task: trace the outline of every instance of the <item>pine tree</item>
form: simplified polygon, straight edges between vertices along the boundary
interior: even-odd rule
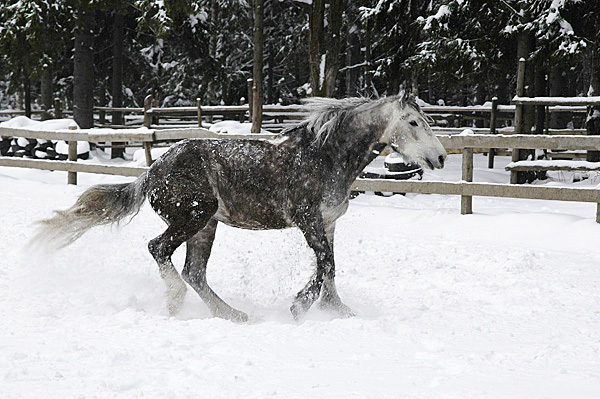
[[[31,84],[45,73],[45,80],[51,79],[52,72],[62,60],[61,56],[68,40],[70,29],[68,15],[71,11],[67,3],[61,0],[32,0],[28,1],[6,0],[0,8],[0,56],[9,72],[10,92],[24,91],[26,101],[25,108],[29,116],[31,109]],[[44,105],[49,108],[48,99],[53,97],[45,93]],[[44,90],[52,92],[52,84],[47,82]]]
[[[399,89],[413,87],[417,92],[418,88],[416,81],[418,75],[417,70],[413,65],[411,58],[415,53],[417,47],[421,42],[421,29],[417,23],[418,18],[426,13],[430,1],[420,0],[380,0],[371,5],[362,7],[362,16],[371,36],[373,59],[375,59],[374,72],[375,83],[381,91],[390,95],[398,93]]]

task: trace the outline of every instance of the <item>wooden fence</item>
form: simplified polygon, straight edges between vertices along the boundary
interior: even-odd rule
[[[248,105],[221,105],[217,106],[203,105],[199,103],[195,106],[177,107],[163,107],[153,106],[152,97],[146,99],[145,108],[129,108],[95,107],[94,111],[98,113],[96,120],[99,127],[122,128],[138,127],[142,125],[155,129],[179,127],[201,126],[214,120],[234,120],[242,122],[250,120],[250,110]],[[471,106],[428,106],[421,107],[425,113],[434,119],[433,128],[438,134],[454,134],[462,132],[465,127],[471,128],[475,133],[494,133],[497,126],[501,126],[501,121],[505,121],[504,125],[512,125],[506,121],[513,121],[516,105],[500,105],[495,97],[491,102],[485,105]],[[277,132],[296,123],[308,114],[301,105],[263,105],[263,127],[267,130]],[[583,121],[586,110],[586,106],[548,106],[547,113],[564,112],[580,113]],[[135,120],[131,121],[126,125],[114,125],[108,121],[107,114],[116,112],[124,115],[135,116]],[[577,134],[584,133],[586,129],[550,129],[547,125],[544,131],[548,134]],[[472,125],[481,125],[476,128]]]
[[[592,188],[553,187],[473,182],[473,149],[482,147],[493,148],[551,148],[559,150],[572,150],[576,149],[591,150],[600,149],[600,136],[574,136],[520,135],[461,135],[457,136],[437,136],[446,149],[460,149],[462,153],[462,180],[458,182],[418,181],[394,181],[379,179],[357,179],[351,189],[358,191],[372,191],[401,193],[406,192],[433,194],[461,195],[461,214],[472,214],[472,196],[483,196],[534,199],[585,202],[597,203],[596,222],[600,223],[600,189]]]
[[[379,179],[358,179],[351,188],[357,191],[373,191],[402,193],[409,192],[429,194],[449,194],[461,196],[461,214],[472,214],[472,196],[483,196],[589,202],[597,203],[596,221],[600,224],[600,190],[595,188],[572,188],[535,186],[473,182],[473,148],[550,148],[562,150],[600,150],[600,136],[499,135],[454,135],[456,136],[437,136],[447,150],[455,149],[462,151],[462,180],[457,182],[421,181],[395,181]],[[138,176],[148,167],[135,167],[100,165],[76,162],[76,141],[139,141],[145,144],[147,165],[152,163],[150,148],[152,144],[165,140],[178,140],[186,138],[241,138],[264,139],[273,138],[273,134],[232,135],[215,133],[202,128],[190,128],[138,131],[125,130],[105,131],[84,130],[62,131],[33,131],[21,129],[0,128],[0,135],[67,141],[71,149],[68,161],[53,161],[7,157],[0,157],[0,166],[22,167],[39,169],[68,171],[68,183],[76,184],[76,172]]]
[[[49,119],[47,118],[59,119],[64,117],[68,115],[72,115],[72,110],[63,110],[62,103],[59,98],[55,98],[54,103],[54,107],[48,110],[34,109],[30,112],[31,116],[37,115],[42,119]],[[26,116],[26,111],[22,109],[9,109],[5,110],[0,110],[0,118],[7,117],[22,116]]]
[[[106,165],[99,165],[77,162],[77,155],[76,150],[78,141],[96,142],[137,142],[141,143],[145,151],[146,166],[150,166],[153,162],[151,151],[154,144],[166,141],[177,141],[188,138],[226,138],[230,139],[241,138],[266,139],[275,137],[275,134],[259,134],[245,135],[223,134],[215,133],[203,128],[184,128],[157,130],[141,130],[119,129],[103,130],[89,129],[42,131],[13,128],[0,127],[0,136],[19,137],[48,140],[63,140],[67,142],[69,147],[68,161],[62,161],[32,159],[13,157],[0,157],[0,166],[18,167],[48,170],[68,171],[68,184],[77,184],[77,172],[108,174],[127,176],[138,176],[148,167],[137,167]]]
[[[196,126],[201,127],[216,120],[232,120],[241,122],[250,121],[250,109],[248,105],[219,105],[215,106],[203,105],[197,100],[197,106],[169,107],[158,107],[151,96],[147,96],[144,103],[144,108],[133,108],[95,107],[94,111],[98,113],[98,127],[121,128],[136,128],[142,125],[154,129],[170,129],[180,127],[189,127]],[[278,132],[287,127],[292,125],[305,118],[308,114],[301,105],[263,105],[263,128],[273,132]],[[119,113],[124,121],[126,115],[136,116],[135,120],[128,124],[122,125],[115,125],[107,122],[107,113]]]

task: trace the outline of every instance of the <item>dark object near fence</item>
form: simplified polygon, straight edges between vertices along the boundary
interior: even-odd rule
[[[373,179],[407,180],[417,176],[419,180],[422,178],[424,172],[419,164],[412,162],[406,162],[398,153],[392,153],[385,158],[383,165],[383,167],[378,167],[368,166],[359,176],[360,178]],[[381,196],[389,196],[396,194],[405,195],[405,193],[390,193],[375,191],[374,194]],[[364,193],[364,191],[351,191],[351,198],[355,198],[360,194]]]
[[[11,145],[11,151],[13,156],[20,157],[28,156],[29,157],[33,157],[34,149],[37,144],[37,140],[33,139],[21,138],[13,138]]]
[[[11,142],[12,140],[9,136],[8,138],[0,137],[0,155],[5,156],[9,155],[9,153],[11,150]]]
[[[65,146],[65,151],[57,150],[57,142],[49,140],[18,137],[5,137],[0,142],[0,155],[4,156],[48,160],[68,160],[68,154]],[[77,159],[87,160],[90,156],[89,151],[82,151],[77,154]]]

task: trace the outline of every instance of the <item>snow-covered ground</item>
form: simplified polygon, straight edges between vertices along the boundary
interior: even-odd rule
[[[302,287],[310,275],[311,254],[297,230],[252,232],[220,226],[209,266],[209,281],[215,290],[231,304],[251,314],[252,323],[237,324],[211,317],[197,296],[189,289],[183,311],[176,317],[168,317],[163,298],[163,283],[145,245],[165,228],[162,222],[146,204],[138,216],[126,226],[95,228],[70,247],[51,255],[34,254],[27,244],[35,229],[34,222],[71,205],[84,189],[97,182],[128,182],[128,178],[79,174],[79,186],[66,186],[66,173],[0,167],[0,398],[545,398],[600,398],[600,225],[595,223],[595,204],[488,198],[474,198],[474,215],[461,216],[459,197],[411,194],[386,198],[365,194],[352,201],[348,213],[339,220],[336,235],[337,282],[340,295],[358,314],[354,319],[337,319],[314,306],[303,321],[295,323],[287,310],[295,293]],[[485,157],[476,154],[475,181],[508,182],[508,177],[502,168],[510,160],[497,157],[497,169],[487,170]],[[450,156],[446,169],[424,174],[426,179],[459,180],[461,156]],[[174,256],[179,269],[183,263],[184,251],[180,249]],[[577,184],[598,185],[594,178]]]

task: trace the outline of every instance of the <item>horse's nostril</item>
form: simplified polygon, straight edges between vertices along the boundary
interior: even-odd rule
[[[444,166],[445,158],[443,155],[440,155],[438,159],[439,159],[440,167],[443,167]]]

